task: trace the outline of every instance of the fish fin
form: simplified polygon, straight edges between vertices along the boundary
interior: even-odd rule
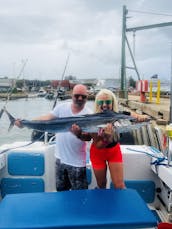
[[[6,113],[10,121],[10,125],[8,129],[9,132],[13,127],[16,120],[5,108],[4,110]]]

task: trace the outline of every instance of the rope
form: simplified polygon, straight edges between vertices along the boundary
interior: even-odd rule
[[[156,159],[155,161],[150,163],[152,165],[156,165],[154,166],[161,165],[167,165],[166,163],[162,163],[163,161],[167,161],[167,158],[165,156],[161,157],[159,157],[150,153],[149,153],[145,151],[132,149],[133,148],[125,148],[128,150],[136,152],[143,153],[151,157],[152,158],[156,158]],[[159,150],[154,147],[150,147],[150,150],[154,153],[160,153]],[[172,166],[171,164],[170,166]]]
[[[24,145],[13,147],[12,148],[8,148],[6,149],[1,151],[0,154],[3,154],[8,151],[20,148],[31,145],[36,142],[40,140],[44,135],[44,132],[39,138]]]

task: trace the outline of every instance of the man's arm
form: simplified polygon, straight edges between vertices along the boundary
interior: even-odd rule
[[[49,114],[43,115],[33,119],[33,120],[46,121],[56,119],[57,117],[50,113]],[[21,119],[17,119],[14,124],[18,127],[20,128],[24,127],[22,125]]]
[[[33,119],[34,120],[45,121],[52,120],[58,118],[56,116],[50,113],[49,114],[43,115]]]

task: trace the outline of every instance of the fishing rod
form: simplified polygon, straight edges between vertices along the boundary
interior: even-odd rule
[[[31,140],[33,141],[38,140],[42,140],[43,138],[45,143],[45,138],[49,139],[50,138],[54,136],[55,135],[47,132],[44,132],[33,130],[31,136]],[[56,106],[58,97],[59,95],[61,84],[64,78],[68,63],[69,63],[70,54],[68,54],[65,64],[65,65],[62,75],[61,79],[58,85],[56,93],[57,93],[55,99],[53,106],[53,108]]]
[[[7,104],[8,103],[13,92],[14,87],[15,89],[15,83],[13,87],[12,87],[8,90],[6,100],[4,105],[0,112],[0,118],[1,118],[5,108],[6,108]],[[23,64],[19,73],[16,79],[17,80],[18,80],[23,72],[28,60],[27,58],[23,63]]]
[[[64,80],[65,73],[67,68],[67,66],[69,62],[70,54],[68,54],[65,65],[62,75],[61,80],[58,85],[57,92],[54,104],[53,105],[53,109],[56,105],[59,94],[60,89],[62,81]]]

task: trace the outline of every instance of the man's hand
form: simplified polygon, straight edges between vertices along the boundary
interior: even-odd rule
[[[81,135],[82,131],[80,127],[78,125],[74,124],[73,124],[70,130],[75,136],[79,137]]]
[[[14,125],[15,125],[20,128],[23,128],[23,126],[21,122],[21,119],[16,119],[15,123],[14,121]]]

